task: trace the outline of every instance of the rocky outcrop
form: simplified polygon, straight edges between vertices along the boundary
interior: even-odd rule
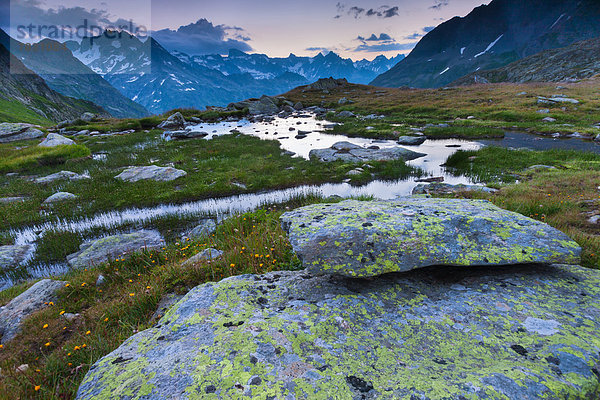
[[[58,180],[64,180],[75,181],[87,179],[91,179],[89,175],[79,174],[69,171],[61,171],[44,177],[36,178],[33,182],[40,184],[45,184],[52,183]]]
[[[307,86],[306,89],[311,90],[331,90],[348,84],[348,81],[345,79],[335,79],[330,77],[328,78],[323,78],[312,84]]]
[[[16,141],[37,139],[45,135],[37,126],[29,124],[23,123],[0,123],[0,143],[7,143]]]
[[[12,300],[5,306],[0,308],[0,343],[5,343],[12,339],[19,333],[23,321],[29,316],[35,312],[47,306],[50,301],[56,301],[56,291],[63,287],[67,283],[62,281],[56,281],[48,279],[44,279],[36,283],[30,288]]]
[[[52,195],[45,200],[44,203],[47,204],[62,202],[72,200],[74,200],[78,198],[78,196],[68,192],[59,192]]]
[[[146,249],[158,248],[164,246],[164,240],[158,232],[152,231],[140,231],[128,234],[122,234],[105,237],[97,240],[86,242],[80,246],[80,251],[67,257],[68,264],[75,268],[82,268],[97,265],[110,260],[113,260],[124,255]]]
[[[185,171],[173,168],[174,167],[160,167],[152,165],[152,166],[133,167],[129,167],[120,174],[114,177],[117,179],[127,182],[133,183],[142,180],[167,181],[172,181],[187,175]]]
[[[176,112],[170,116],[164,121],[160,124],[158,126],[159,129],[171,130],[175,130],[184,128],[186,124],[186,120],[180,112]]]
[[[309,154],[310,159],[314,158],[322,162],[329,162],[341,160],[348,162],[381,161],[385,161],[402,159],[406,161],[424,157],[426,154],[419,153],[399,147],[379,149],[370,148],[366,148],[347,142],[339,142],[327,149],[319,149],[311,150]]]
[[[77,144],[74,141],[63,136],[55,133],[51,133],[37,146],[42,147],[51,147],[64,146],[64,145],[68,146]]]
[[[450,199],[417,198],[413,197],[390,201],[346,201],[336,204],[315,204],[282,214],[281,220],[294,250],[308,270],[314,273],[339,274],[352,277],[370,277],[392,272],[398,272],[436,265],[501,265],[535,263],[550,263],[579,264],[581,248],[566,235],[544,223],[499,208],[487,201]]]
[[[17,266],[25,259],[27,255],[32,249],[30,245],[8,245],[4,246],[0,246],[0,269]]]
[[[224,399],[240,398],[277,399],[443,399],[591,399],[597,397],[600,360],[600,272],[575,266],[529,266],[513,267],[433,268],[383,276],[373,280],[359,280],[328,276],[314,276],[304,272],[276,272],[260,276],[246,275],[199,286],[185,296],[154,327],[133,336],[117,349],[94,364],[84,379],[76,398],[80,400],[125,399],[142,398],[148,400],[205,398]]]

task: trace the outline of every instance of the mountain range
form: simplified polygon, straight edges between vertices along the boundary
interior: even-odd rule
[[[575,42],[600,36],[600,0],[494,0],[488,5],[484,5],[476,8],[464,18],[456,17],[440,25],[424,36],[410,54],[395,66],[372,81],[373,85],[379,86],[398,87],[405,86],[427,88],[444,86],[466,75],[482,70],[498,68],[518,60],[546,50],[568,46]]]
[[[189,107],[202,108],[208,105],[223,106],[234,101],[251,97],[280,94],[300,85],[304,85],[323,77],[348,77],[351,81],[367,83],[381,72],[390,68],[398,59],[390,60],[383,56],[376,58],[372,63],[366,60],[355,62],[331,53],[310,58],[291,55],[287,58],[270,58],[265,55],[245,53],[232,49],[227,56],[214,55],[192,56],[178,52],[169,53],[158,41],[150,38],[144,42],[128,34],[108,32],[100,36],[84,39],[81,43],[73,42],[65,43],[74,56],[93,71],[101,76],[128,98],[140,104],[153,113],[161,113],[174,108]]]

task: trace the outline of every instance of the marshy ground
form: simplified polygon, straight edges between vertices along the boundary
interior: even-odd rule
[[[55,303],[29,318],[19,337],[0,348],[0,398],[73,399],[79,383],[91,365],[136,332],[152,326],[154,313],[161,299],[168,293],[184,294],[196,285],[234,275],[302,268],[278,222],[283,210],[322,201],[319,197],[304,197],[281,205],[269,206],[224,220],[213,235],[187,241],[178,240],[181,232],[193,225],[195,219],[163,218],[153,224],[169,241],[163,249],[147,251],[82,270],[74,270],[57,278],[69,282]],[[340,162],[324,164],[285,154],[278,142],[234,133],[207,140],[163,141],[160,132],[152,128],[165,117],[137,120],[103,121],[92,125],[79,123],[72,129],[106,131],[133,129],[137,132],[118,136],[75,136],[78,146],[41,151],[32,143],[0,144],[0,197],[25,196],[25,202],[0,203],[0,217],[3,222],[0,244],[12,244],[9,231],[51,220],[80,218],[104,211],[181,202],[309,184],[344,181],[348,172],[364,165]],[[383,89],[351,84],[328,92],[296,90],[285,95],[289,100],[336,109],[326,119],[341,123],[332,129],[349,137],[392,139],[421,130],[429,139],[460,138],[473,140],[502,137],[507,130],[566,135],[576,132],[591,138],[600,133],[600,102],[597,98],[598,81],[592,80],[556,88],[556,84],[492,85],[436,90]],[[488,199],[499,206],[545,222],[569,235],[583,247],[583,267],[600,268],[600,227],[593,217],[600,214],[600,155],[589,152],[562,150],[537,151],[487,147],[477,150],[457,151],[445,162],[449,173],[500,189],[494,193],[459,193],[460,197]],[[124,183],[113,179],[125,166],[151,164],[170,165],[188,172],[187,176],[171,182]],[[85,236],[61,231],[46,234],[38,244],[37,262],[54,262],[77,250]],[[396,180],[421,173],[402,161],[369,163],[373,168],[367,173],[351,177],[356,184],[372,180]],[[51,174],[63,170],[90,175],[92,179],[69,182],[65,180],[46,185],[32,183],[29,178]],[[209,247],[225,251],[222,258],[184,267],[181,262]],[[79,199],[50,207],[42,202],[57,190],[78,194]],[[0,292],[2,306],[32,285],[30,281]],[[538,96],[548,97],[561,92],[580,103],[538,104]],[[337,112],[346,110],[361,116],[373,114],[384,118],[370,119],[336,117]],[[187,110],[183,114],[217,120],[219,113],[208,114]],[[100,288],[95,283],[99,273],[107,279]],[[30,366],[26,372],[15,371],[22,363]],[[354,103],[337,104],[343,96]],[[70,321],[63,314],[79,314]],[[552,117],[556,122],[542,122],[545,117]],[[589,140],[590,151],[596,145]]]

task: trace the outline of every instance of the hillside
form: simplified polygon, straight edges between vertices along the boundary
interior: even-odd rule
[[[504,67],[486,71],[479,71],[468,75],[452,83],[452,87],[477,83],[496,83],[509,82],[514,83],[537,82],[556,82],[575,81],[591,77],[600,73],[600,38],[578,42],[563,48],[548,50],[512,63]]]
[[[468,74],[481,70],[487,70],[501,67],[515,61],[549,49],[564,47],[575,42],[600,36],[600,2],[593,0],[531,0],[526,2],[514,0],[494,0],[488,5],[484,5],[476,8],[464,18],[456,17],[440,25],[423,38],[406,58],[389,71],[376,78],[371,84],[378,86],[396,87],[405,86],[425,88],[442,87]]]
[[[50,88],[66,96],[90,101],[101,106],[113,116],[119,118],[148,116],[148,111],[144,107],[132,101],[124,96],[101,77],[75,58],[67,47],[57,41],[46,39],[31,46],[27,46],[9,37],[4,31],[0,30],[0,42],[6,47],[30,69],[44,79]]]
[[[11,54],[4,46],[0,44],[0,122],[27,122],[44,124],[77,118],[86,112],[91,112],[96,114],[107,115],[106,111],[90,102],[64,96],[50,89],[43,79],[30,70],[20,61]]]

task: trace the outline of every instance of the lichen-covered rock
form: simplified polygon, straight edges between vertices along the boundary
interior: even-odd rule
[[[315,204],[283,214],[281,218],[284,229],[288,231],[291,244],[306,268],[315,273],[330,273],[356,277],[370,277],[392,272],[399,272],[434,265],[500,265],[534,263],[553,263],[578,264],[581,248],[566,235],[544,223],[499,208],[487,201],[479,200],[437,199],[409,197],[391,201],[346,201],[335,204]]]
[[[80,246],[80,251],[67,257],[68,263],[75,268],[82,268],[100,264],[107,261],[116,259],[122,255],[146,249],[158,248],[164,246],[164,240],[158,232],[145,230],[128,234],[122,234],[105,237],[97,240],[86,242]]]
[[[56,300],[55,292],[64,286],[67,282],[45,279],[38,282],[23,293],[13,299],[5,306],[0,309],[0,343],[5,343],[15,337],[21,328],[22,321],[35,312],[47,306],[48,303]]]
[[[389,275],[373,280],[360,280],[331,276],[313,276],[303,272],[280,272],[258,276],[246,275],[200,286],[192,290],[163,317],[155,327],[135,335],[116,350],[98,361],[88,373],[78,391],[78,400],[135,399],[335,399],[511,399],[593,399],[599,394],[600,342],[600,272],[575,266],[528,266],[491,268],[433,268]]]
[[[415,152],[401,147],[385,148],[364,148],[348,142],[339,142],[334,144],[331,148],[310,150],[309,158],[314,158],[322,162],[331,162],[341,160],[348,162],[383,161],[396,160],[400,159],[406,161],[415,159],[426,156],[426,154]]]
[[[55,133],[51,133],[37,146],[42,147],[47,147],[68,146],[77,144],[74,141],[63,136]]]
[[[0,143],[6,143],[23,140],[27,140],[36,139],[45,135],[37,126],[29,124],[23,123],[0,123]]]
[[[120,174],[114,177],[126,182],[136,182],[142,180],[167,181],[172,181],[187,175],[185,171],[170,167],[160,167],[152,165],[151,166],[131,167],[127,168]]]
[[[32,246],[28,245],[8,245],[4,246],[0,246],[0,269],[2,269],[19,265],[26,257],[28,253],[32,250]]]
[[[191,230],[186,234],[185,233],[184,238],[194,239],[206,236],[212,234],[216,231],[216,222],[212,219],[204,219],[199,221],[198,225]]]

